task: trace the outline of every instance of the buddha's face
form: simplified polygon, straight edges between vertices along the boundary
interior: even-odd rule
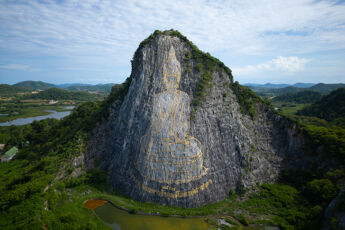
[[[163,67],[163,76],[165,85],[167,89],[174,89],[178,88],[179,83],[181,75],[181,68],[180,64],[176,58],[175,53],[173,46],[172,45],[169,51],[169,55],[168,58]]]

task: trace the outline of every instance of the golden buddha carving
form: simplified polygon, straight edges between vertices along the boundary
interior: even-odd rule
[[[163,66],[163,81],[167,90],[154,95],[151,123],[150,127],[140,139],[140,153],[138,161],[136,163],[136,167],[143,176],[150,180],[165,183],[187,183],[193,180],[200,178],[206,174],[208,169],[203,166],[203,159],[202,146],[199,140],[189,134],[190,126],[190,99],[188,94],[178,89],[181,76],[181,68],[180,64],[176,58],[173,46],[171,46],[169,52],[168,57]]]

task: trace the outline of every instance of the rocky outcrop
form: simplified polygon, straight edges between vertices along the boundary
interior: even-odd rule
[[[345,229],[345,214],[343,205],[345,198],[345,186],[343,186],[336,197],[332,200],[326,208],[324,212],[322,224],[322,230],[326,230],[337,229],[342,230],[340,229]],[[343,209],[341,210],[336,210],[338,209]]]
[[[132,62],[131,84],[123,101],[117,99],[111,106],[108,120],[98,125],[93,132],[93,136],[88,144],[85,159],[87,168],[95,167],[107,170],[112,185],[127,195],[137,200],[187,207],[194,207],[221,200],[228,196],[229,191],[253,186],[259,183],[275,181],[281,169],[287,166],[289,161],[301,155],[303,141],[293,123],[276,114],[271,107],[260,102],[253,105],[257,115],[253,116],[242,113],[238,98],[232,89],[233,82],[228,69],[224,68],[222,63],[215,68],[202,64],[199,60],[205,60],[211,56],[196,57],[193,46],[182,37],[170,31],[150,37],[136,52]]]

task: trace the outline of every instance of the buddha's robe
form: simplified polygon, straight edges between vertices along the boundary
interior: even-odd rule
[[[168,183],[172,183],[187,182],[201,176],[205,173],[202,156],[201,143],[195,138],[189,135],[190,121],[190,99],[187,93],[173,88],[156,95],[154,99],[152,119],[151,126],[141,139],[140,144],[140,150],[143,157],[141,164],[141,172],[151,180]]]

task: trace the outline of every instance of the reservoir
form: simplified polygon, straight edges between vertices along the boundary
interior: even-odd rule
[[[94,210],[97,215],[107,224],[111,226],[115,230],[160,230],[164,228],[164,230],[193,230],[195,229],[206,230],[213,227],[206,223],[205,218],[188,218],[166,217],[146,215],[129,214],[128,212],[119,209],[108,202],[103,205],[98,207]]]
[[[182,217],[166,217],[151,215],[147,215],[131,214],[118,208],[111,203],[104,200],[90,200],[85,203],[86,207],[93,209],[96,214],[107,224],[114,230],[162,230],[160,229],[169,230],[202,230],[215,229],[215,226],[210,225],[206,221],[207,217],[184,218]],[[247,227],[243,226],[239,229],[246,230],[279,230],[278,227],[263,226],[259,226]]]
[[[29,124],[36,120],[37,121],[43,120],[48,118],[61,119],[71,113],[71,111],[68,111],[58,112],[54,110],[45,110],[46,112],[50,112],[50,114],[46,115],[33,117],[25,118],[21,118],[6,122],[4,122],[0,123],[0,126],[4,126],[19,125],[24,125]],[[69,107],[65,107],[65,109],[73,109],[73,106],[67,106]]]

